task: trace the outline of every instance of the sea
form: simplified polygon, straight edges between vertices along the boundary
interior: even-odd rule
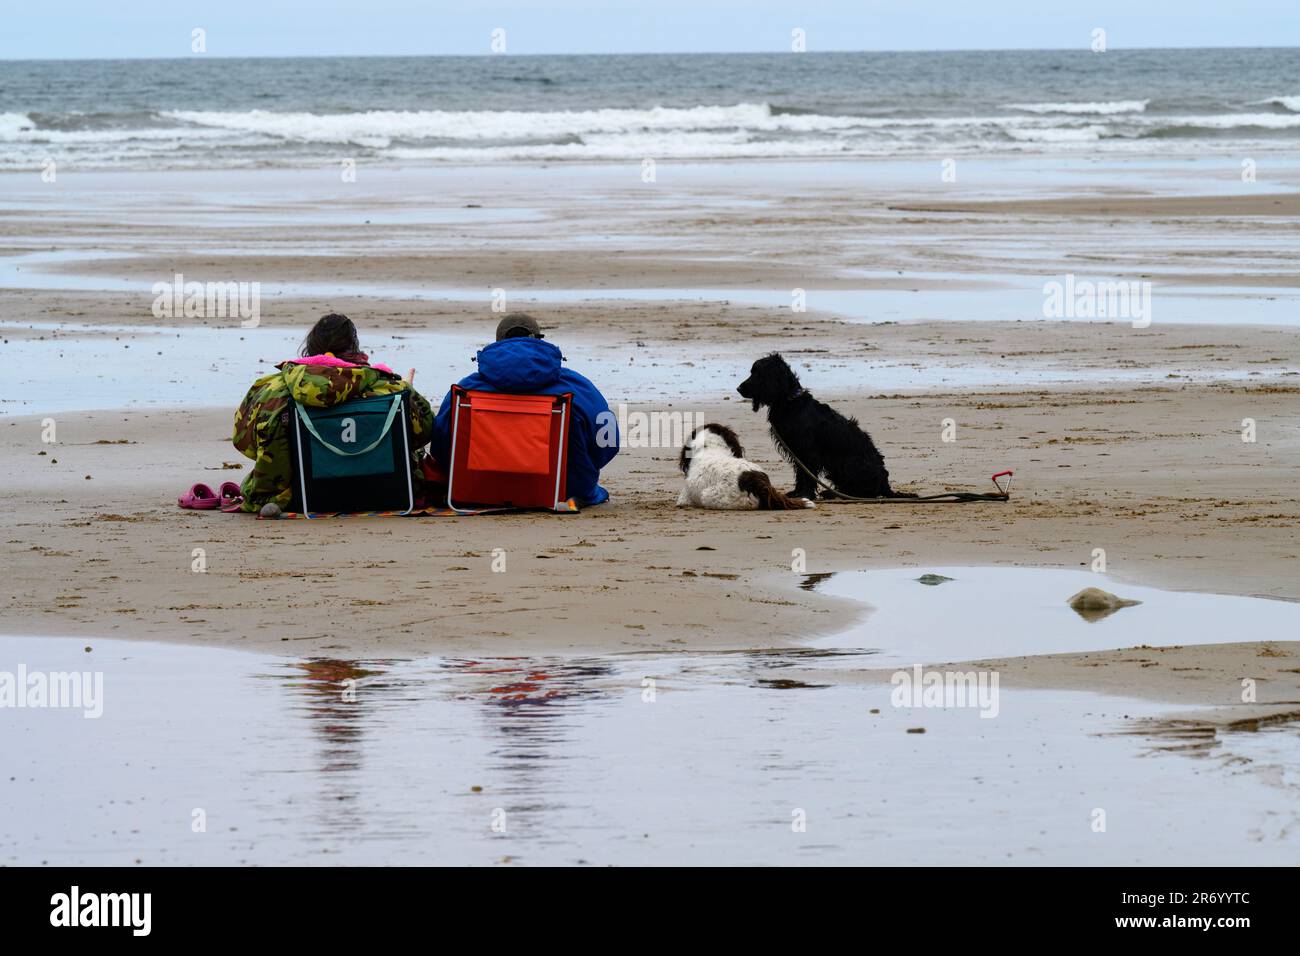
[[[1300,147],[1300,48],[1171,50],[900,52],[743,54],[424,57],[212,58],[0,62],[0,170],[32,170],[50,161],[80,169],[152,169],[294,167],[352,160],[399,164],[552,163],[669,160],[892,158],[1019,154],[1263,155]]]

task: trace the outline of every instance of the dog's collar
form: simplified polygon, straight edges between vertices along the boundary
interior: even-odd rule
[[[792,401],[809,394],[808,390],[802,387],[790,395],[781,401],[787,402]]]

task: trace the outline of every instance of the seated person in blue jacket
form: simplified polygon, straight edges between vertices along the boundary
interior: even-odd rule
[[[562,366],[561,349],[546,341],[536,319],[524,313],[510,313],[497,326],[496,341],[477,353],[478,370],[458,382],[463,389],[492,392],[559,395],[570,391],[573,396],[573,426],[570,435],[567,468],[567,495],[583,507],[607,502],[609,494],[599,483],[600,470],[618,453],[619,442],[616,418],[598,389],[583,375]],[[431,448],[439,463],[448,464],[451,436],[451,394],[449,390],[434,421]]]

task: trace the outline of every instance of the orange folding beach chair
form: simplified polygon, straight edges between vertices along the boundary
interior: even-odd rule
[[[452,422],[447,504],[450,509],[463,514],[473,513],[478,505],[525,509],[540,508],[567,513],[578,509],[566,496],[566,474],[573,394],[551,395],[525,395],[466,390],[457,385],[452,387]]]

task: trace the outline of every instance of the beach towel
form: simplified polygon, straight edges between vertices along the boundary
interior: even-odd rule
[[[286,512],[271,520],[290,519],[353,518],[398,517],[438,517],[463,515],[501,514],[520,511],[521,509],[502,507],[488,507],[458,512],[445,506],[429,506],[408,512],[394,511],[360,512],[322,512],[300,513]],[[565,513],[579,513],[581,509],[575,499],[568,499]]]

